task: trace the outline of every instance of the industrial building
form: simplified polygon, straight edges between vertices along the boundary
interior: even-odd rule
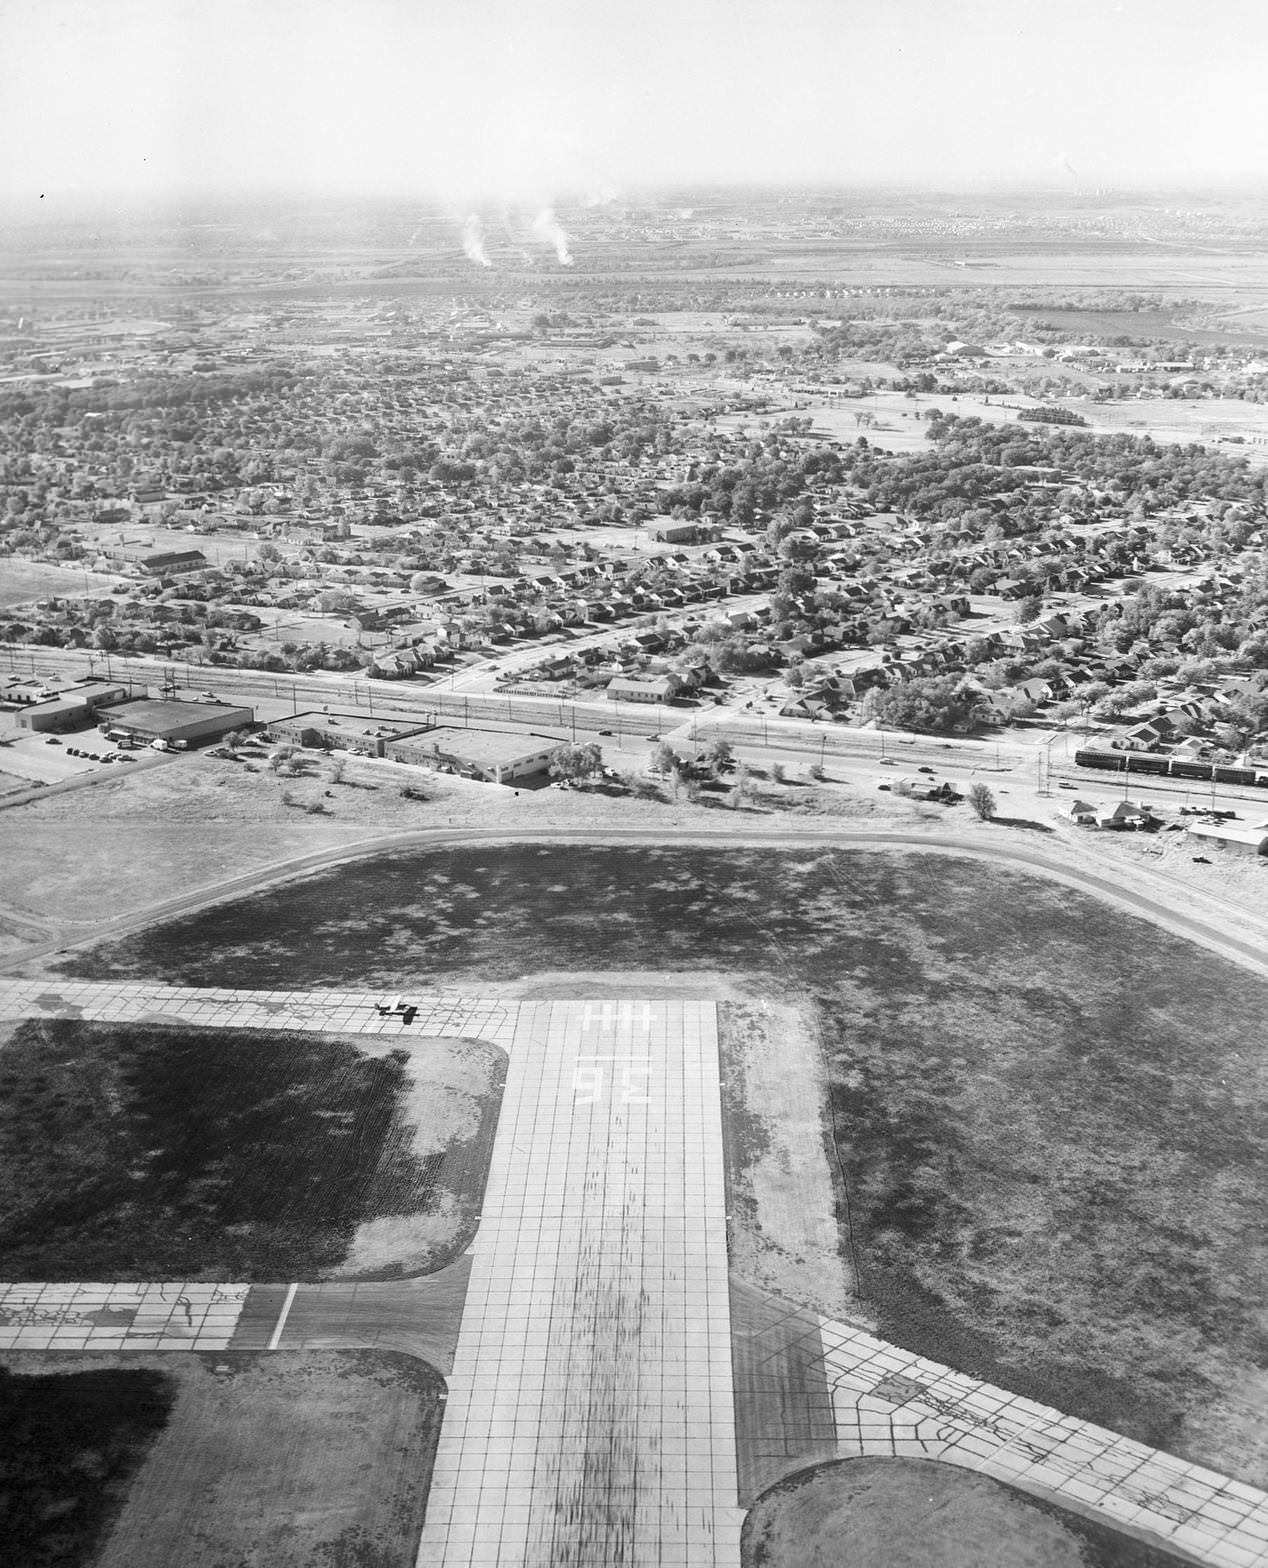
[[[46,733],[59,733],[87,727],[101,708],[121,703],[128,696],[126,687],[108,682],[89,680],[61,688],[55,696],[23,699],[15,689],[13,696],[22,703],[13,720],[17,728]]]
[[[504,732],[441,726],[411,737],[388,741],[384,755],[393,760],[427,766],[482,781],[508,785],[528,779],[546,772],[551,754],[563,743],[563,738],[512,732]]]
[[[190,746],[212,743],[231,732],[249,729],[254,724],[254,709],[226,704],[170,699],[144,699],[125,702],[111,708],[108,717],[110,735],[144,744],[158,740]]]
[[[275,740],[284,740],[307,748],[339,750],[381,758],[386,755],[385,747],[389,742],[419,735],[429,728],[429,724],[405,723],[368,718],[363,714],[351,712],[332,713],[324,710],[309,710],[271,721],[268,726],[268,736]]]

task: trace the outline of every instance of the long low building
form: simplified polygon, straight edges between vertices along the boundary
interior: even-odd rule
[[[234,731],[249,729],[254,723],[254,709],[215,703],[169,699],[140,699],[111,707],[108,714],[108,726],[111,734],[145,743],[161,740],[172,744],[197,745],[213,742]]]
[[[551,755],[564,741],[563,737],[451,727],[436,727],[414,736],[387,742],[384,755],[393,760],[418,764],[488,782],[509,785],[545,773]]]
[[[1191,838],[1222,847],[1228,846],[1260,855],[1268,854],[1268,822],[1251,825],[1246,825],[1217,822],[1196,822],[1190,824],[1187,831]]]
[[[61,688],[55,697],[30,701],[17,712],[14,721],[17,727],[38,732],[62,732],[86,727],[101,708],[118,704],[127,697],[126,687],[108,682],[86,681]]]
[[[405,723],[375,719],[360,713],[347,711],[332,712],[324,709],[304,711],[268,722],[268,734],[273,739],[290,741],[303,747],[346,751],[382,758],[389,743],[422,734],[430,728],[429,724]]]

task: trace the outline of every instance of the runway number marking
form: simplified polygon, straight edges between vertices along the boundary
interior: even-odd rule
[[[579,1055],[573,1081],[573,1105],[595,1105],[603,1101],[606,1079],[619,1079],[619,1096],[617,1104],[650,1104],[649,1083],[650,1067],[645,1065],[653,1059],[646,1055],[620,1054],[602,1055]],[[609,1075],[606,1069],[598,1063],[622,1064]]]

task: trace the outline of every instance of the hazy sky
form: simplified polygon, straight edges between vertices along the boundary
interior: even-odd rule
[[[572,193],[706,180],[859,183],[1201,184],[1268,177],[1268,0],[649,0],[0,0],[0,195],[51,203],[93,193],[329,191],[543,200]]]

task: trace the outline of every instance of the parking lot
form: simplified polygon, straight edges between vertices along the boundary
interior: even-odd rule
[[[17,728],[12,722],[0,725],[0,771],[36,782],[51,784],[60,783],[104,768],[129,766],[146,754],[140,750],[122,750],[93,729],[55,736],[49,736]],[[121,766],[118,759],[125,757],[129,761]],[[107,756],[116,760],[109,764],[104,761]]]

